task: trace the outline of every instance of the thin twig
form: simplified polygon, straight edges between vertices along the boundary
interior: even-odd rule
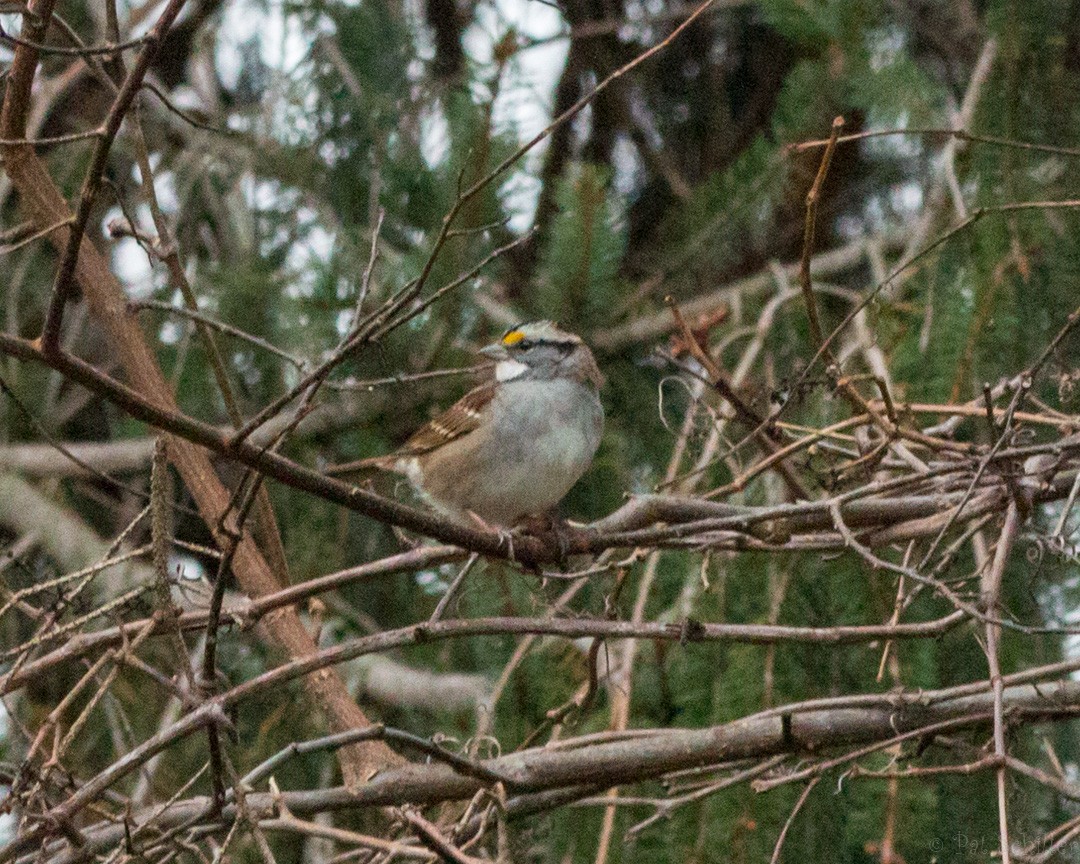
[[[834,119],[828,144],[823,155],[813,184],[806,197],[806,212],[804,226],[803,246],[799,272],[799,281],[806,305],[813,343],[816,347],[824,347],[824,337],[819,318],[816,300],[813,293],[810,262],[813,249],[816,226],[817,208],[824,182],[829,170],[839,134],[844,124],[844,119],[838,116]]]
[[[804,788],[783,827],[777,840],[770,860],[770,864],[776,864],[780,861],[780,856],[786,836],[796,817],[812,791],[821,778],[818,776],[811,779]]]

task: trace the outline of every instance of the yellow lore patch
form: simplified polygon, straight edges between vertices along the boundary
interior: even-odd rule
[[[503,336],[501,341],[504,346],[509,347],[517,344],[524,340],[525,334],[520,330],[511,330]]]

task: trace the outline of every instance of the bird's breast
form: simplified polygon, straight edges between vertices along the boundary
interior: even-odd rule
[[[598,446],[603,428],[603,412],[596,391],[577,382],[559,380],[548,382],[509,383],[501,387],[496,399],[507,400],[491,415],[499,417],[493,434],[487,441],[490,461],[500,466],[498,488],[484,490],[492,501],[499,499],[504,519],[511,510],[518,512],[515,516],[545,512],[558,504],[589,466]]]

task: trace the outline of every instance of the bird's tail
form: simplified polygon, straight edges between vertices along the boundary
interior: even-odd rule
[[[374,470],[393,471],[398,458],[396,455],[386,455],[367,458],[351,462],[330,466],[324,470],[324,474],[335,477],[366,472]]]

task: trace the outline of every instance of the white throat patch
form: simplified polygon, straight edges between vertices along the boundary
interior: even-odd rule
[[[528,369],[527,365],[515,360],[502,360],[496,364],[496,380],[499,382],[506,382],[517,378],[524,374]]]

